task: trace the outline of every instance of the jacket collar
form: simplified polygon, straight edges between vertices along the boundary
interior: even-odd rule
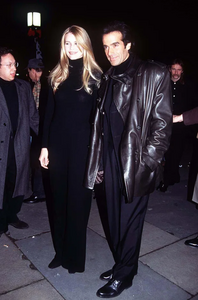
[[[132,79],[138,68],[142,62],[142,60],[141,60],[133,54],[130,54],[129,60],[130,59],[128,66],[124,73],[116,75],[114,75],[114,67],[111,67],[104,75],[104,79],[107,80],[110,78],[115,79],[113,80],[119,81],[123,83],[126,83]]]

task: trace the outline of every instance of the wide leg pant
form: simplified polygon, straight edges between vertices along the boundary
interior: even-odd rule
[[[115,262],[113,269],[113,275],[115,279],[119,280],[132,279],[137,274],[138,264],[138,260],[140,249],[143,226],[149,198],[149,194],[142,197],[134,197],[132,203],[126,203],[124,195],[122,193],[122,184],[120,178],[120,173],[117,166],[118,166],[114,152],[109,152],[109,154],[106,158],[104,178],[104,190],[106,201],[109,226],[110,238],[111,239],[110,243]]]

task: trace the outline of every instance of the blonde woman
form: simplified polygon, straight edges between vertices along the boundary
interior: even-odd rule
[[[50,184],[52,195],[51,204],[47,203],[51,228],[52,237],[55,251],[55,256],[48,267],[52,269],[61,266],[68,269],[68,273],[83,272],[85,268],[86,230],[90,210],[92,194],[89,190],[83,187],[83,180],[86,162],[90,132],[90,124],[94,105],[102,71],[95,60],[90,39],[86,31],[79,26],[73,25],[65,30],[61,40],[60,57],[60,61],[51,72],[49,76],[50,86],[51,86],[46,111],[43,136],[43,146],[39,159],[42,167],[46,169],[49,168]]]

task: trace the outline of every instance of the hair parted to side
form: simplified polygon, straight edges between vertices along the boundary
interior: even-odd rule
[[[128,43],[132,43],[132,37],[130,29],[128,25],[121,21],[118,21],[116,20],[110,23],[106,26],[104,27],[103,31],[103,35],[108,34],[112,32],[117,31],[121,32],[122,36],[122,40],[125,46],[125,48]]]
[[[67,28],[63,33],[61,40],[60,47],[60,58],[59,62],[50,73],[49,77],[49,81],[53,89],[54,94],[60,84],[68,78],[69,74],[69,60],[66,54],[65,47],[65,40],[66,34],[71,33],[74,35],[78,44],[83,50],[83,65],[82,84],[82,88],[84,88],[87,93],[91,94],[93,89],[89,86],[89,82],[90,78],[94,79],[99,84],[100,80],[96,74],[101,74],[102,70],[101,69],[96,62],[93,52],[91,41],[88,34],[85,29],[76,25],[72,25],[72,26]]]
[[[1,57],[8,54],[12,54],[13,56],[13,50],[6,47],[0,47],[0,63],[1,61]]]

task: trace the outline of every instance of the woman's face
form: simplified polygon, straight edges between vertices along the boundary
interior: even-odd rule
[[[69,59],[74,60],[81,58],[83,56],[82,47],[79,46],[74,35],[71,33],[67,33],[65,36],[65,47],[66,53],[69,58]]]

